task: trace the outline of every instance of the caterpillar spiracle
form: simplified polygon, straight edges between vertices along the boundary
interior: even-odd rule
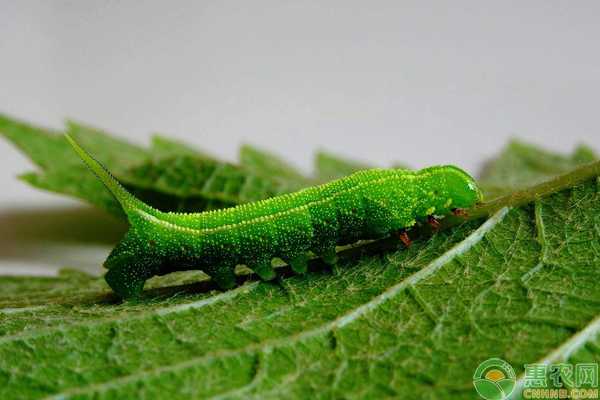
[[[309,250],[331,265],[337,261],[335,246],[350,244],[362,239],[376,239],[392,234],[398,234],[407,247],[411,245],[405,230],[417,223],[428,223],[437,227],[437,218],[453,213],[467,216],[463,209],[475,205],[483,200],[482,193],[473,180],[466,172],[452,165],[427,167],[419,171],[380,169],[361,171],[342,179],[289,194],[221,210],[189,214],[158,211],[132,195],[100,164],[66,135],[67,139],[82,159],[111,192],[121,205],[131,225],[130,230],[111,252],[103,264],[108,270],[104,277],[112,290],[120,297],[126,299],[138,296],[148,278],[177,271],[197,269],[202,270],[224,289],[232,288],[236,282],[234,270],[236,265],[244,264],[265,280],[273,279],[276,275],[271,264],[273,257],[279,257],[290,265],[295,273],[304,273],[307,268],[307,254]]]

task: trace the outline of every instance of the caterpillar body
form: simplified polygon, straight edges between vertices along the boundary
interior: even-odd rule
[[[138,296],[148,278],[181,270],[200,269],[211,277],[221,288],[228,289],[235,285],[235,266],[243,263],[266,281],[276,276],[270,261],[276,256],[290,264],[295,273],[304,273],[307,268],[307,252],[310,250],[330,265],[337,261],[335,246],[350,244],[362,239],[375,239],[398,233],[406,245],[411,245],[404,230],[418,223],[438,224],[436,218],[453,213],[467,215],[462,209],[473,206],[483,200],[482,193],[469,175],[455,166],[433,166],[419,171],[380,169],[361,171],[342,179],[289,194],[222,210],[189,214],[158,211],[133,196],[101,165],[66,135],[73,148],[110,191],[122,206],[132,226],[124,238],[110,253],[103,266],[108,269],[105,278],[112,290],[123,299]]]

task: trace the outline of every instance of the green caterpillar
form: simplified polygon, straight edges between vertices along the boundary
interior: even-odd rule
[[[408,248],[411,244],[404,230],[418,223],[428,223],[436,227],[439,225],[435,217],[452,213],[467,216],[463,209],[483,201],[482,193],[468,174],[454,166],[434,166],[417,171],[376,169],[359,172],[345,178],[290,194],[222,210],[194,214],[164,213],[152,208],[133,196],[103,167],[68,136],[66,137],[77,153],[119,201],[131,224],[131,228],[121,242],[112,250],[104,264],[108,271],[104,278],[117,295],[125,299],[138,295],[149,277],[183,270],[200,269],[210,276],[221,288],[228,289],[235,285],[235,265],[244,264],[265,280],[273,279],[276,275],[271,264],[273,258],[278,257],[290,264],[295,273],[304,273],[307,268],[307,252],[311,250],[330,265],[338,261],[334,246],[350,244],[362,239],[376,239],[391,234],[398,234]]]

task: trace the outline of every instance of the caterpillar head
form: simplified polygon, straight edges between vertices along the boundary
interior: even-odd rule
[[[448,195],[451,200],[450,209],[455,208],[463,209],[475,206],[483,201],[483,195],[482,193],[471,176],[461,169],[451,165],[442,166],[444,185]]]
[[[423,178],[419,183],[424,191],[430,194],[431,201],[427,201],[421,205],[422,209],[417,209],[417,214],[424,218],[428,215],[446,215],[457,210],[461,210],[474,206],[483,201],[483,196],[473,179],[466,172],[452,165],[436,166],[426,168],[419,171],[418,175]]]

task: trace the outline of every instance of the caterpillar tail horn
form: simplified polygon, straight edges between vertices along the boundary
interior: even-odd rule
[[[137,210],[141,210],[153,214],[155,210],[135,197],[124,188],[110,172],[78,145],[69,135],[65,134],[66,138],[80,157],[109,190],[122,207],[124,211],[127,215],[131,223],[131,214]]]

